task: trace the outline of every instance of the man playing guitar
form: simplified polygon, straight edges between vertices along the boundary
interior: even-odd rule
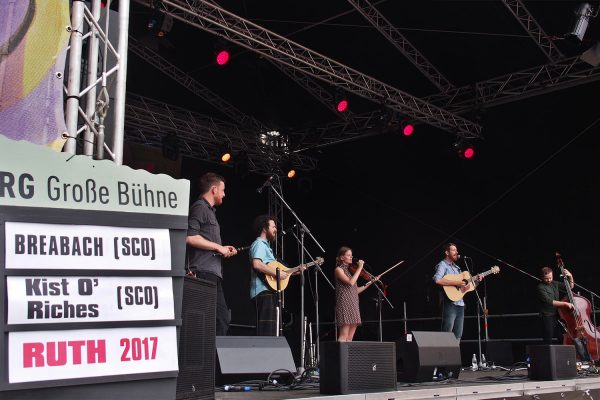
[[[250,296],[256,300],[257,320],[257,335],[262,336],[275,336],[277,332],[277,327],[276,322],[278,317],[276,312],[277,294],[267,287],[263,279],[265,274],[276,278],[277,272],[277,268],[269,264],[276,261],[270,243],[276,239],[277,230],[275,219],[268,215],[259,215],[254,222],[254,230],[258,236],[252,244],[250,248],[250,261],[252,266]],[[286,279],[291,275],[300,274],[305,268],[305,266],[300,266],[292,273],[280,269],[280,280]]]

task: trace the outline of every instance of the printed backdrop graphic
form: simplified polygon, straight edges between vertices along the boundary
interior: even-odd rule
[[[69,36],[66,27],[70,25],[69,14],[69,2],[62,0],[0,0],[0,134],[16,140],[24,140],[47,146],[56,150],[61,150],[64,142],[60,135],[66,131],[63,108],[63,77],[67,47]],[[57,77],[59,71],[61,76]]]

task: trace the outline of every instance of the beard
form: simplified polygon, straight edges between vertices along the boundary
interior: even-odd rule
[[[275,241],[276,239],[276,235],[270,232],[267,232],[266,235],[268,241],[271,242]]]

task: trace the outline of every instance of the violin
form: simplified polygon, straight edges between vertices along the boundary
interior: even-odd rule
[[[377,282],[384,287],[383,282],[379,281],[374,281],[377,277],[369,273],[363,266],[359,276],[368,281],[372,281]],[[357,271],[358,267],[358,262],[352,262],[354,263],[350,264],[348,268],[350,273],[353,274]]]

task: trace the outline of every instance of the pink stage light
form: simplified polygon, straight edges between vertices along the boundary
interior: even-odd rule
[[[228,63],[230,55],[229,55],[228,51],[224,50],[222,50],[217,54],[216,61],[218,65],[222,66]]]

